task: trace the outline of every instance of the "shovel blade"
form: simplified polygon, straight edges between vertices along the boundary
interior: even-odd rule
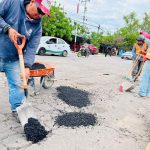
[[[17,111],[18,115],[19,118],[22,126],[24,127],[25,124],[28,123],[28,119],[30,118],[34,118],[37,119],[37,117],[34,112],[32,105],[30,103],[26,103],[24,102],[21,106],[17,107]]]

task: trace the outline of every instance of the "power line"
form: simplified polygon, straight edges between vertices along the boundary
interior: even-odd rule
[[[98,30],[98,34],[100,30],[104,32],[104,31],[101,27],[100,25],[95,25],[85,22],[84,25],[85,25],[97,28]],[[82,21],[76,20],[71,18],[69,18],[75,22],[82,23]]]

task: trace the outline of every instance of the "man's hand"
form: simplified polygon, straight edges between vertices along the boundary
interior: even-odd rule
[[[21,36],[15,29],[11,28],[9,29],[8,30],[8,35],[10,39],[13,43],[16,43],[17,42],[17,38],[20,36]]]
[[[143,54],[143,51],[138,52],[141,54]]]
[[[29,68],[25,68],[26,79],[28,80],[30,76],[30,69]]]

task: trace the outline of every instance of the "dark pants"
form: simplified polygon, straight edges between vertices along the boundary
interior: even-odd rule
[[[141,71],[140,74],[139,71],[142,66],[143,62],[144,61],[139,60],[138,61],[132,72],[132,78],[136,78],[134,77],[139,73],[139,76],[140,76]],[[136,80],[138,78],[137,76]]]
[[[105,52],[105,57],[109,54],[111,57],[111,50],[108,50],[108,48]]]

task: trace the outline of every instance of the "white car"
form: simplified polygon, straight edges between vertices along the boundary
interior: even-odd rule
[[[70,47],[69,44],[68,44],[62,39],[56,37],[44,36],[42,37],[41,38],[40,43],[38,48],[36,52],[36,54],[43,55],[47,55],[45,54],[49,55],[53,54],[54,55],[60,55],[66,57],[70,51]]]
[[[123,53],[121,57],[123,59],[132,60],[133,54],[132,56],[132,51],[128,51],[128,52]]]

